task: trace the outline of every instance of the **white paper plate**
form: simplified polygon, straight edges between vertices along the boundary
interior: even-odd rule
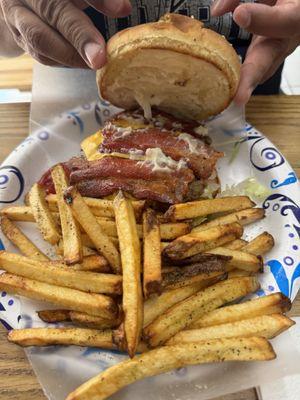
[[[261,290],[256,294],[261,295],[279,290],[294,300],[300,284],[300,188],[295,173],[289,164],[271,142],[253,127],[244,123],[240,114],[232,108],[209,122],[210,130],[216,148],[225,151],[226,155],[220,162],[218,168],[222,186],[235,184],[251,176],[255,176],[259,182],[270,188],[271,194],[263,203],[267,216],[264,220],[246,228],[246,237],[250,238],[257,234],[266,230],[272,232],[276,241],[276,246],[265,258],[265,272],[261,278]],[[0,168],[0,207],[23,202],[23,198],[33,183],[39,179],[43,172],[57,162],[64,161],[79,153],[82,139],[96,131],[103,122],[118,110],[99,100],[95,103],[82,105],[76,109],[58,116],[51,126],[44,127],[30,136],[14,150]],[[278,339],[276,349],[281,354],[276,362],[265,363],[212,365],[187,368],[137,383],[115,395],[113,399],[184,400],[205,399],[252,385],[258,384],[265,379],[266,368],[272,369],[273,376],[295,372],[290,361],[294,356],[291,348],[287,349],[283,339]],[[87,379],[124,358],[120,353],[81,348],[52,346],[48,348],[34,348],[26,351],[49,398],[57,400],[63,399],[65,395]],[[47,325],[38,319],[35,311],[46,308],[45,304],[10,295],[4,292],[0,294],[0,321],[8,328],[40,327]],[[32,224],[28,223],[19,223],[22,228],[40,248],[47,252],[49,250]],[[10,251],[17,251],[0,233],[0,246]],[[238,152],[234,151],[236,141],[241,141]],[[229,162],[233,152],[237,153],[233,162]],[[265,376],[258,381],[258,376]]]

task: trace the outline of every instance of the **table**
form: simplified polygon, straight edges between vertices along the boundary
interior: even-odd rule
[[[22,91],[31,91],[32,81],[32,70],[34,61],[29,55],[25,54],[21,56],[14,59],[0,59],[0,89],[9,89],[16,88]]]
[[[300,96],[285,96],[261,96],[253,97],[249,103],[246,110],[247,120],[269,137],[272,142],[276,145],[290,162],[296,172],[300,177],[300,160],[299,156],[300,142]],[[6,341],[6,331],[0,326],[0,377],[0,400],[46,400],[44,395],[21,348]],[[28,135],[30,104],[18,104],[0,105],[0,162]],[[245,391],[220,397],[214,400],[259,400],[254,388]],[[298,295],[290,312],[290,316],[300,316],[300,295]]]

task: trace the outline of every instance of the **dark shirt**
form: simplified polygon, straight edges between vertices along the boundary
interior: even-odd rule
[[[173,13],[177,13],[189,16],[193,16],[203,22],[205,26],[210,28],[225,36],[230,42],[235,43],[249,41],[251,35],[245,30],[240,28],[232,19],[232,13],[228,13],[221,17],[212,17],[210,11],[211,0],[131,0],[132,8],[132,13],[129,17],[115,19],[106,17],[90,8],[86,12],[93,21],[95,25],[100,31],[106,40],[113,36],[116,32],[129,27],[149,22],[157,21],[163,15],[169,12]],[[246,0],[248,2],[254,0]]]

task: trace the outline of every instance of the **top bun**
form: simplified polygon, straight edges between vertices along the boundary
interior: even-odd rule
[[[147,118],[151,116],[151,106],[179,117],[192,120],[202,120],[219,113],[227,107],[235,95],[240,75],[240,62],[237,54],[224,37],[211,30],[204,28],[203,23],[195,19],[177,14],[167,14],[157,22],[140,25],[119,32],[109,40],[107,48],[107,63],[97,74],[97,80],[101,96],[116,106],[127,110],[136,109],[140,104],[144,109]]]

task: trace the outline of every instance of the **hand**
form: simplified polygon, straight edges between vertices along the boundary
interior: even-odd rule
[[[291,54],[300,43],[300,0],[263,0],[263,4],[253,3],[239,4],[239,0],[218,0],[214,3],[212,12],[214,16],[220,16],[228,12],[233,12],[233,19],[239,26],[254,34],[252,41],[248,49],[245,60],[242,66],[240,82],[235,99],[236,103],[240,105],[247,103],[253,91],[257,85],[262,83],[271,77],[289,54]]]
[[[122,17],[129,14],[131,10],[131,5],[129,0],[15,0],[0,0],[0,4],[5,22],[14,40],[20,48],[29,53],[38,61],[47,65],[62,65],[72,67],[89,67],[93,69],[97,69],[104,65],[106,59],[105,50],[105,42],[102,36],[82,10],[90,5],[107,16],[116,17]]]

